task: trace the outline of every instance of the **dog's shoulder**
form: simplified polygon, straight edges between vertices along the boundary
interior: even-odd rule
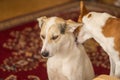
[[[120,32],[119,34],[120,30],[120,18],[109,18],[106,23],[102,29],[102,32],[104,36],[108,38],[109,37],[113,37],[114,39],[114,44],[115,46],[114,45],[115,50],[119,51],[120,54],[120,44],[119,46],[120,42]]]

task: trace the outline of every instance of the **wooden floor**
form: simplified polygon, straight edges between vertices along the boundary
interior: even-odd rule
[[[52,7],[54,7],[54,6],[66,3],[70,1],[73,1],[71,0],[0,0],[0,22],[3,21],[8,20],[8,19],[23,15],[35,12],[41,10]]]

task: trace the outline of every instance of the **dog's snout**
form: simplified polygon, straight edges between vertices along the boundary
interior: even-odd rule
[[[41,52],[41,55],[44,57],[48,57],[49,56],[49,52],[47,51],[43,51],[45,52]]]

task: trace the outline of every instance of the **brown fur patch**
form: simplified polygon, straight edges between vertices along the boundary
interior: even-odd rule
[[[105,37],[114,37],[115,46],[114,47],[119,53],[120,56],[120,19],[118,18],[109,18],[106,23],[102,30],[103,30],[103,33]]]
[[[87,13],[88,15],[88,12],[84,3],[85,2],[81,0],[80,3],[80,14],[78,20],[79,23],[82,23],[82,19]],[[75,36],[77,36],[78,35],[80,31],[82,26],[78,27],[74,32]]]
[[[64,34],[65,32],[66,27],[65,20],[64,20],[61,18],[56,18],[55,22],[58,24],[60,32],[62,33],[60,34]]]
[[[76,37],[77,37],[80,31],[82,26],[78,26],[80,27],[76,28],[74,32],[73,32]]]
[[[88,17],[89,19],[92,15],[93,14],[88,14],[87,18]]]
[[[78,19],[78,23],[79,21],[81,24],[83,16],[87,14],[88,12],[84,3],[84,1],[80,1],[80,15]]]

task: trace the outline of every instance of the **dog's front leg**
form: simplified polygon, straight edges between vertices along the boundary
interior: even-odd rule
[[[120,61],[118,62],[116,62],[115,72],[115,76],[119,78],[120,78]]]
[[[48,69],[47,68],[48,80],[54,80],[52,79],[53,77],[52,73],[53,74],[49,69]]]
[[[82,73],[84,73],[82,68],[80,69],[76,68],[76,70],[71,69],[70,73],[71,74],[67,76],[68,78],[68,80],[86,80],[84,78],[84,74]],[[78,70],[77,71],[77,69],[78,69]]]
[[[53,70],[48,70],[48,76],[49,80],[70,80],[66,77],[68,76],[63,75],[63,74]]]
[[[113,76],[115,75],[115,65],[116,65],[112,58],[110,56],[110,75]]]

